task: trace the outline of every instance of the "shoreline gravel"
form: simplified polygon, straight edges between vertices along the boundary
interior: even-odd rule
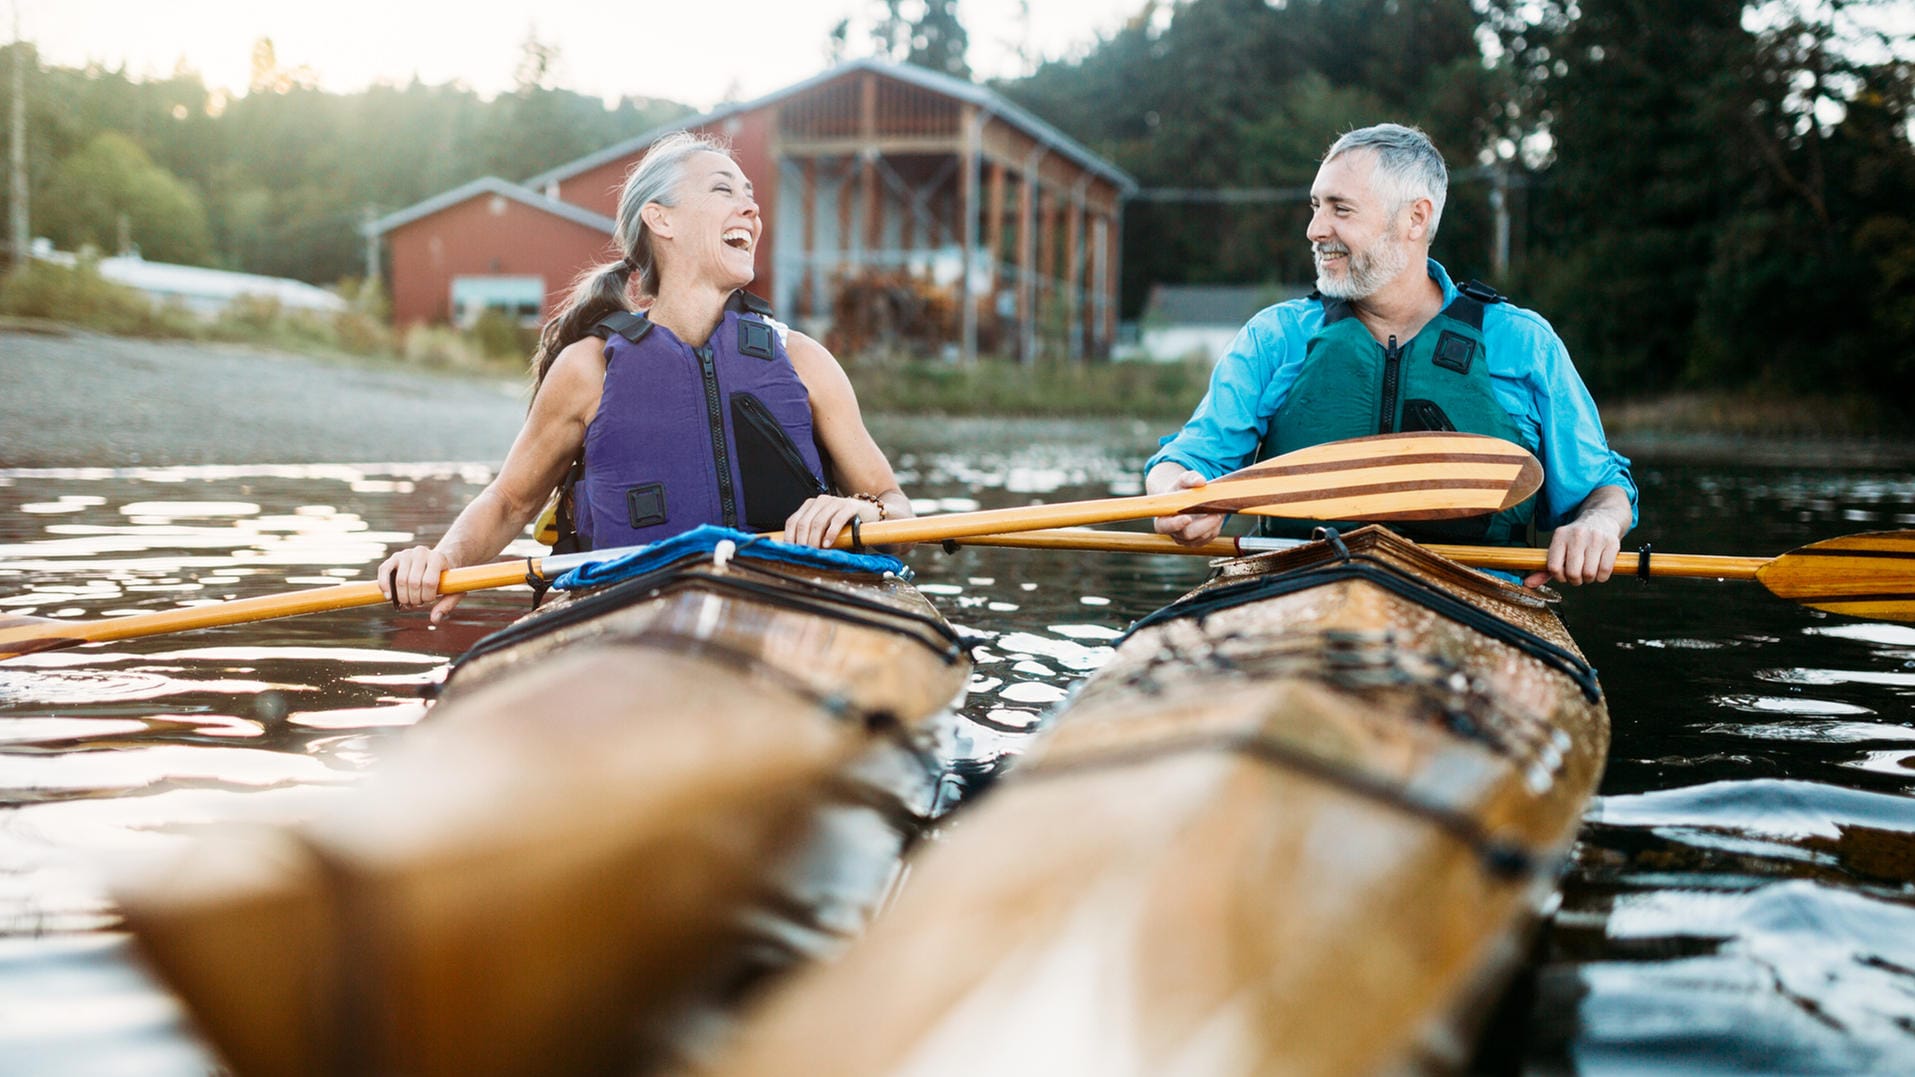
[[[529,385],[523,378],[317,358],[246,345],[121,338],[74,329],[31,331],[0,327],[0,468],[347,463],[478,463],[495,466],[502,461],[525,416]],[[1915,465],[1915,440],[1773,437],[1761,435],[1642,431],[1613,434],[1614,446],[1637,461],[1665,463],[1744,463],[1758,466],[1903,467]],[[882,443],[889,426],[916,421],[911,416],[868,416]],[[1149,443],[1175,425],[1151,424]],[[975,420],[1054,423],[1125,420]]]
[[[120,338],[76,330],[68,332],[0,332],[0,468],[169,466],[174,465],[392,462],[480,462],[495,465],[502,460],[525,415],[528,385],[517,379],[327,361],[253,346]]]

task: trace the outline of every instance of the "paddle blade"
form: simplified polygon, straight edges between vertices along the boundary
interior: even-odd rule
[[[1915,530],[1861,533],[1817,542],[1778,556],[1757,572],[1757,579],[1775,595],[1821,610],[1866,619],[1915,621]]]
[[[59,620],[21,615],[0,615],[0,660],[25,654],[77,645],[85,640],[71,638],[67,625]]]
[[[1320,520],[1439,520],[1490,514],[1514,507],[1539,490],[1544,472],[1538,460],[1519,446],[1497,438],[1463,433],[1430,432],[1380,435],[1334,442],[1298,450],[1226,475],[1191,491],[1205,500],[1185,511],[1226,512]]]

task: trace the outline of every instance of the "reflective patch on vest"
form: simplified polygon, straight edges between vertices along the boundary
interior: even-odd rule
[[[649,483],[628,489],[626,497],[630,524],[633,530],[662,524],[667,521],[664,483]]]
[[[753,319],[739,319],[739,339],[738,350],[742,354],[769,361],[775,358],[773,347],[774,333],[769,324]]]
[[[1446,330],[1440,336],[1432,358],[1435,364],[1465,375],[1469,372],[1476,350],[1474,342],[1464,335]]]

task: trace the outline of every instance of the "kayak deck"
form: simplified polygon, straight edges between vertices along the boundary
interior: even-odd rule
[[[332,811],[291,826],[229,824],[194,842],[178,857],[124,878],[115,892],[143,949],[237,1071],[251,1074],[576,1072],[628,1064],[648,1016],[667,1011],[727,968],[755,902],[789,900],[774,873],[794,858],[855,759],[881,745],[897,751],[960,695],[969,664],[929,601],[898,579],[707,559],[547,604],[457,664],[429,718]]]
[[[1135,629],[1063,709],[1047,737],[986,800],[960,814],[946,837],[915,863],[910,889],[847,957],[785,985],[706,1072],[1240,1074],[1390,1072],[1464,1063],[1469,1028],[1515,961],[1600,775],[1608,724],[1593,677],[1541,597],[1449,563],[1379,529],[1227,564],[1214,580]]]

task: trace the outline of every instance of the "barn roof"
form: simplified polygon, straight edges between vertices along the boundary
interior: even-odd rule
[[[616,226],[612,219],[574,205],[547,197],[537,191],[494,176],[485,176],[382,217],[364,227],[367,235],[381,235],[481,195],[490,194],[511,199],[530,207],[612,235]]]
[[[868,70],[975,105],[985,113],[1011,122],[1046,146],[1115,184],[1126,195],[1138,187],[1134,178],[1042,120],[986,87],[921,67],[871,58],[850,61],[751,101],[723,106],[706,113],[676,120],[527,179],[524,186],[539,189],[638,152],[669,133],[711,125],[734,115],[752,111],[807,91],[851,73]]]

